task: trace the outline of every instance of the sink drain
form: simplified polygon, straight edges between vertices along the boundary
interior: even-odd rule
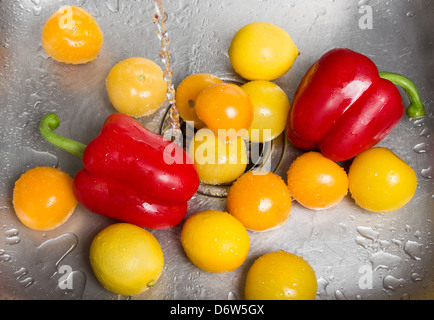
[[[286,135],[283,133],[270,142],[260,143],[253,143],[247,140],[246,140],[248,164],[245,171],[272,172],[276,171],[285,153],[286,143]],[[161,135],[175,142],[186,150],[196,130],[180,118],[181,137],[177,137],[172,134],[172,123],[170,115],[170,107],[164,116],[160,130]],[[205,184],[201,182],[198,189],[198,193],[209,196],[223,198],[227,196],[228,191],[232,184],[216,185]]]

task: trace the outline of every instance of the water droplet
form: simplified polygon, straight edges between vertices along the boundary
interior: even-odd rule
[[[339,300],[348,300],[347,298],[342,291],[338,290],[336,290],[334,294],[336,299]]]
[[[6,252],[4,249],[0,249],[0,262],[9,261],[10,261],[11,257],[8,253],[7,255]]]
[[[20,241],[19,233],[17,229],[13,228],[6,231],[5,230],[6,239],[5,241],[7,245],[14,245],[19,243]]]
[[[382,251],[380,251],[375,253],[371,256],[371,260],[373,264],[373,267],[375,270],[381,268],[391,270],[398,267],[402,265],[402,258],[399,258],[401,257]]]
[[[421,260],[421,257],[423,249],[423,245],[415,241],[408,240],[404,245],[404,252],[408,254],[412,259],[417,260]]]
[[[360,226],[356,228],[356,229],[359,234],[364,237],[371,240],[376,240],[378,237],[380,233],[374,230],[370,227],[366,227]]]
[[[229,292],[228,295],[228,300],[238,300],[238,298],[236,294],[232,292]]]
[[[420,143],[418,144],[413,147],[413,151],[419,154],[424,153],[426,153],[428,149],[428,144],[426,143]]]
[[[396,278],[390,275],[387,275],[383,280],[383,285],[385,289],[389,289],[393,291],[394,291],[405,286],[406,282],[405,279],[401,278]]]
[[[413,17],[417,14],[415,12],[411,11],[410,11],[406,13],[406,16],[409,17]]]
[[[411,276],[411,280],[414,282],[422,281],[424,277],[422,277],[424,276],[417,273],[413,273]]]
[[[431,134],[431,130],[429,128],[425,127],[420,134],[420,136],[426,137],[430,137]]]
[[[27,269],[23,267],[20,268],[20,269],[14,272],[15,277],[18,282],[19,283],[26,288],[28,287],[34,283],[34,279],[30,276],[28,276],[29,273]]]
[[[431,166],[427,167],[429,168],[423,169],[421,171],[421,176],[426,179],[431,179],[433,174],[433,167]]]

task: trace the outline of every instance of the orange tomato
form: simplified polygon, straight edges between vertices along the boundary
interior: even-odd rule
[[[157,111],[167,98],[167,85],[164,79],[163,71],[156,63],[149,59],[142,57],[131,57],[118,62],[110,71],[106,79],[106,88],[110,101],[116,110],[132,117],[141,117],[149,115]]]
[[[70,64],[83,64],[94,60],[97,56],[103,44],[103,34],[97,22],[91,14],[82,8],[74,6],[63,6],[47,19],[42,31],[42,45],[48,55],[57,61]]]
[[[66,222],[73,213],[76,207],[77,202],[72,189],[73,179],[67,174],[59,169],[50,167],[37,167],[27,171],[16,181],[13,193],[13,204],[16,215],[23,224],[32,229],[45,231],[54,229]]]
[[[196,113],[199,119],[203,121],[209,129],[210,129],[217,135],[224,140],[231,140],[238,136],[243,135],[250,126],[253,120],[253,105],[248,95],[243,89],[236,85],[228,83],[217,83],[202,91],[198,96],[196,102]]]
[[[281,177],[271,172],[257,172],[249,171],[236,180],[229,190],[227,197],[227,202],[228,212],[242,222],[246,229],[254,231],[266,231],[278,228],[289,218],[291,209],[291,197],[286,184]]]
[[[287,174],[287,178],[288,187],[292,197],[302,205],[308,208],[317,210],[330,208],[336,205],[343,200],[348,191],[348,177],[343,168],[331,160],[325,157],[320,152],[307,152],[296,159],[291,165]]]
[[[212,85],[223,82],[222,80],[210,74],[202,73],[197,73],[189,76],[182,81],[177,88],[176,93],[176,104],[178,107],[180,115],[185,121],[193,121],[195,129],[200,129],[206,126],[197,116],[195,107],[196,105],[196,100],[199,94],[205,89]]]

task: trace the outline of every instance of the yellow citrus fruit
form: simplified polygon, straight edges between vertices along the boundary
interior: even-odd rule
[[[296,159],[291,165],[287,174],[287,181],[289,190],[292,197],[302,205],[308,208],[317,210],[330,208],[341,202],[348,192],[348,177],[344,169],[336,163],[322,155],[321,153],[312,151],[303,154]]]
[[[248,234],[244,226],[234,217],[226,212],[214,210],[210,210],[197,213],[189,217],[183,225],[181,233],[181,242],[187,256],[191,262],[201,269],[210,272],[220,273],[232,271],[239,267],[245,260],[249,250],[250,242]]]
[[[291,209],[291,197],[286,184],[281,177],[271,172],[257,172],[249,171],[244,174],[233,183],[229,190],[227,197],[227,204],[228,212],[241,221],[248,230],[257,231],[265,231],[275,229],[279,227],[289,218]]]
[[[274,252],[268,253],[258,258],[250,268],[246,276],[245,291],[245,298],[248,300],[314,300],[316,296],[317,286],[317,281],[314,270],[302,257],[281,250]]]
[[[73,213],[77,205],[77,201],[73,193],[72,184],[73,186],[73,180],[69,175],[57,168],[47,167],[36,167],[27,171],[16,181],[13,193],[13,204],[16,215],[23,224],[32,229],[45,231],[54,229],[66,222]]]
[[[197,130],[206,126],[198,117],[196,113],[196,101],[199,94],[205,89],[217,83],[221,83],[223,81],[218,78],[210,74],[202,73],[197,73],[189,76],[182,81],[177,88],[176,93],[176,104],[178,107],[180,115],[185,121],[190,121],[194,122],[194,126]]]
[[[368,150],[358,155],[353,161],[350,167],[348,175],[349,183],[349,190],[357,205],[372,212],[390,212],[402,208],[411,200],[415,193],[417,186],[417,177],[413,169],[406,163],[389,149],[380,147],[376,147]]]
[[[50,16],[46,22],[42,31],[42,45],[48,55],[57,61],[70,64],[83,64],[94,60],[98,55],[103,43],[103,34],[97,22],[91,14],[82,8],[74,6],[63,6]]]
[[[135,295],[145,291],[154,286],[162,272],[164,264],[164,259],[162,250],[158,241],[149,231],[134,225],[126,223],[117,223],[107,227],[98,233],[92,242],[89,256],[92,269],[97,279],[106,289],[118,294],[125,295]]]
[[[213,185],[221,185],[229,183],[238,178],[245,170],[247,166],[247,147],[245,141],[240,137],[226,143],[221,139],[211,130],[207,128],[202,128],[196,132],[189,146],[188,151],[189,155],[193,161],[201,182]]]
[[[167,98],[167,85],[164,79],[162,69],[153,61],[143,57],[131,57],[117,63],[110,71],[106,79],[106,89],[110,100],[116,110],[133,117],[141,117],[149,115],[155,112],[163,103]]]
[[[232,65],[235,71],[244,78],[250,80],[274,80],[286,73],[291,67],[299,53],[289,34],[281,28],[273,24],[264,22],[254,22],[246,25],[237,31],[231,42],[228,53]]]

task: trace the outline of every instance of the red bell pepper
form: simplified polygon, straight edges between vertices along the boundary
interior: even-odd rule
[[[195,193],[199,185],[199,177],[190,159],[182,148],[170,141],[148,130],[135,120],[125,114],[115,113],[107,118],[99,135],[87,145],[62,137],[53,132],[59,125],[59,118],[54,114],[45,114],[40,123],[40,132],[49,142],[56,146],[83,158],[83,168],[74,177],[73,189],[79,203],[91,211],[105,216],[147,228],[156,229],[166,229],[177,225],[183,218],[187,211],[187,202]],[[168,163],[169,158],[174,162]],[[170,156],[164,152],[170,152]]]
[[[287,134],[290,141],[297,147],[304,150],[319,149],[323,155],[337,162],[350,159],[377,144],[388,135],[401,119],[405,110],[400,93],[394,84],[403,87],[409,98],[410,104],[407,110],[407,117],[412,118],[425,116],[425,111],[418,92],[414,84],[409,80],[401,75],[383,72],[379,73],[377,67],[368,57],[348,49],[339,49],[330,50],[311,66],[299,84],[293,100],[287,123]]]

